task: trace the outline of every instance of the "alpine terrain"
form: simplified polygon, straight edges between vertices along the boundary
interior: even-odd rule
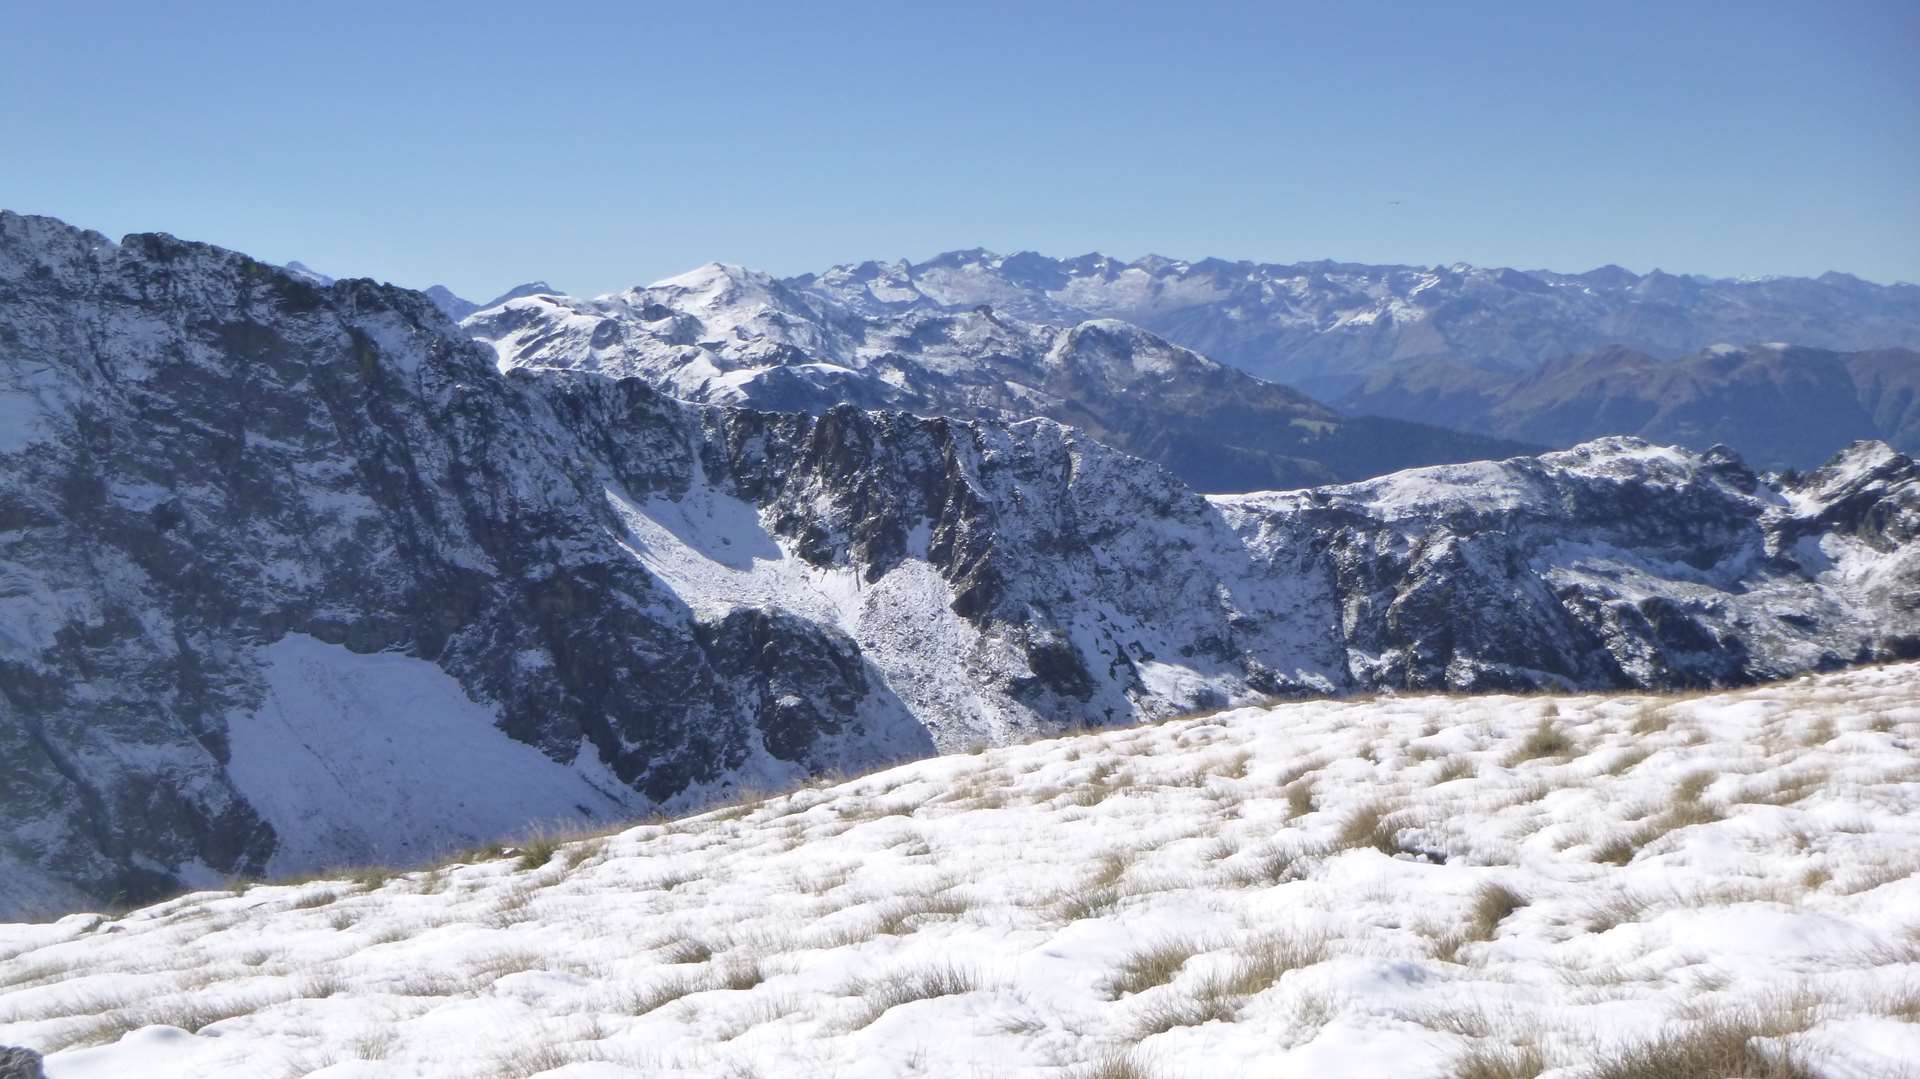
[[[352,278],[327,284],[231,252],[154,233],[112,240],[49,219],[0,214],[0,825],[0,915],[36,917],[252,877],[371,862],[410,862],[556,820],[589,821],[696,807],[738,791],[1089,725],[1115,725],[1273,698],[1379,690],[1599,690],[1730,686],[1920,653],[1920,467],[1883,443],[1860,442],[1804,477],[1759,476],[1730,451],[1695,453],[1612,437],[1547,455],[1418,469],[1344,485],[1235,496],[1199,495],[1169,471],[1049,419],[968,419],[839,405],[786,413],[668,396],[695,365],[653,370],[620,299],[580,314],[543,292],[471,315],[467,329],[527,313],[567,333],[610,325],[602,353],[561,363],[505,362],[419,293]],[[1167,366],[1225,380],[1223,370],[1128,326],[1021,327],[969,312],[924,335],[1006,335],[1010,366],[1056,362],[1125,384]],[[632,317],[664,336],[687,315],[636,301]],[[898,333],[910,320],[862,325],[865,336]]]

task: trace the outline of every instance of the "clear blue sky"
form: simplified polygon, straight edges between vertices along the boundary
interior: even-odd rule
[[[0,104],[0,205],[118,234],[159,229],[342,275],[368,275],[418,287],[441,281],[476,299],[535,276],[584,294],[644,283],[715,258],[784,273],[972,246],[1051,253],[1489,264],[1579,270],[1606,263],[1709,274],[1854,272],[1874,281],[1920,279],[1920,2],[1208,4],[412,4],[94,4],[69,1],[6,6]]]

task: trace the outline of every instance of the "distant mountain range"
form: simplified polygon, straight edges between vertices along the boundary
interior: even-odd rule
[[[546,281],[533,281],[516,286],[484,303],[476,303],[457,296],[444,286],[434,285],[423,291],[424,296],[451,319],[456,322],[479,310],[529,295],[556,292]]]
[[[1618,433],[1705,449],[1724,442],[1765,468],[1813,465],[1856,439],[1878,438],[1909,452],[1920,448],[1920,287],[1875,285],[1846,275],[1737,281],[1606,268],[1578,275],[1504,269],[1231,262],[992,255],[978,250],[948,253],[922,263],[864,263],[784,280],[718,263],[658,284],[588,301],[525,285],[483,308],[428,293],[450,316],[469,311],[469,329],[496,345],[503,364],[632,372],[683,399],[818,411],[842,402],[967,417],[1050,416],[1168,467],[1202,491],[1240,491],[1356,479],[1406,467],[1518,453]],[[1793,345],[1728,345],[1777,337]]]
[[[1854,439],[1881,439],[1907,453],[1920,452],[1920,352],[1901,348],[1843,352],[1775,344],[1743,348],[1716,346],[1687,359],[1665,360],[1620,346],[1553,362],[1522,374],[1503,374],[1443,360],[1412,363],[1378,371],[1335,402],[1348,411],[1409,418],[1544,444],[1565,446],[1603,435],[1627,434],[1700,448],[1723,442],[1739,451],[1751,464],[1770,469],[1813,466]]]
[[[790,279],[786,284],[866,315],[969,309],[982,305],[1031,321],[1067,325],[1091,318],[1122,318],[1217,360],[1327,400],[1339,399],[1376,372],[1419,360],[1440,358],[1511,373],[1615,345],[1671,359],[1721,343],[1785,342],[1822,349],[1920,348],[1920,285],[1878,285],[1838,272],[1811,278],[1722,279],[1629,271],[1613,265],[1577,274],[1454,265],[1430,267],[1313,262],[1282,265],[1214,259],[1191,261],[1152,256],[1126,263],[1097,253],[1063,260],[1026,252],[1004,256],[972,249],[946,253],[923,262],[866,262]]]
[[[496,304],[466,318],[465,329],[495,347],[502,367],[560,368],[638,377],[683,400],[819,413],[842,403],[956,417],[1007,420],[1044,417],[1073,425],[1110,445],[1163,464],[1195,489],[1211,492],[1250,491],[1354,480],[1414,466],[1509,456],[1538,450],[1538,444],[1461,433],[1405,419],[1345,416],[1294,390],[1227,367],[1127,322],[1104,318],[1051,326],[987,307],[867,314],[845,309],[828,297],[740,267],[712,264],[677,278],[591,300],[541,292]]]

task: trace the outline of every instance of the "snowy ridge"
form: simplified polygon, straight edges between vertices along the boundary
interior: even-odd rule
[[[1920,820],[1910,810],[1920,792],[1918,664],[1813,676],[1755,690],[1692,696],[1387,697],[1255,708],[933,759],[676,820],[422,870],[194,894],[114,918],[77,914],[51,924],[0,926],[0,1040],[45,1050],[50,1079],[483,1075],[595,1077],[828,1074],[857,1079],[978,1074],[1063,1079],[1122,1058],[1151,1079],[1211,1076],[1451,1077],[1478,1068],[1564,1079],[1644,1073],[1660,1055],[1713,1038],[1729,1071],[1845,1079],[1896,1076],[1920,1054]]]

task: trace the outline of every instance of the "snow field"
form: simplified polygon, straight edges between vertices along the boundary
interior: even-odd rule
[[[1920,664],[1819,675],[1760,689],[1696,696],[1388,697],[1255,708],[938,758],[594,838],[539,838],[510,853],[417,871],[198,893],[115,918],[80,914],[50,924],[0,926],[0,1042],[46,1050],[50,1077],[142,1076],[1011,1076],[1125,1079],[1130,1076],[1888,1076],[1920,1054]]]

